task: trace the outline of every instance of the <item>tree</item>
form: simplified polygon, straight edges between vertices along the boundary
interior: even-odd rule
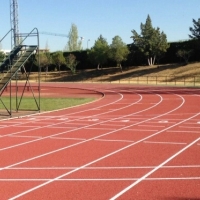
[[[115,36],[112,40],[112,44],[110,46],[109,53],[109,57],[115,61],[116,61],[118,68],[119,66],[122,72],[121,62],[127,59],[127,57],[129,53],[129,51],[127,45],[122,41],[121,37],[117,36]]]
[[[1,65],[3,61],[6,56],[4,52],[0,50],[0,71],[3,72],[4,68],[1,68]]]
[[[0,62],[2,62],[6,56],[4,52],[0,50]]]
[[[197,22],[194,18],[193,21],[193,27],[194,25],[193,29],[191,26],[189,29],[191,31],[192,35],[189,35],[190,38],[195,39],[200,39],[200,17]]]
[[[133,40],[134,43],[143,54],[147,57],[149,66],[150,65],[153,65],[157,56],[159,57],[160,56],[164,53],[166,52],[169,47],[169,45],[167,42],[167,38],[166,34],[163,33],[165,32],[160,32],[160,29],[158,28],[153,28],[150,16],[148,14],[145,25],[141,23],[140,29],[141,27],[141,32],[140,36],[135,30],[132,30],[133,36],[130,37],[134,39]]]
[[[68,42],[65,48],[65,50],[70,52],[73,51],[81,50],[82,48],[82,39],[83,39],[81,36],[81,40],[77,40],[79,39],[77,26],[74,24],[72,24],[71,27],[69,34],[69,37]]]
[[[66,59],[66,66],[70,69],[73,74],[77,73],[76,72],[76,67],[78,63],[78,61],[77,61],[75,56],[72,54],[71,54],[67,56]]]
[[[65,64],[65,59],[63,55],[63,52],[62,51],[58,51],[52,54],[52,60],[55,65],[56,65],[59,72],[60,74],[60,66],[63,64]]]
[[[99,66],[105,64],[108,58],[108,54],[109,46],[105,38],[104,39],[102,35],[100,35],[100,37],[96,40],[94,45],[89,52],[89,57],[90,61],[94,63],[95,64],[97,64],[97,69],[99,69]]]
[[[52,58],[49,52],[44,52],[46,53],[41,53],[39,54],[40,60],[40,67],[44,69],[46,72],[47,73],[48,72],[48,68],[49,66],[52,62]]]
[[[178,57],[183,58],[184,61],[187,65],[188,63],[189,59],[192,53],[192,50],[183,49],[179,49],[176,54]]]

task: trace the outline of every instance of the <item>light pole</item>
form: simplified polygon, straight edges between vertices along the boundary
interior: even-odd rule
[[[90,40],[89,38],[87,41],[87,50],[88,48],[88,44]]]

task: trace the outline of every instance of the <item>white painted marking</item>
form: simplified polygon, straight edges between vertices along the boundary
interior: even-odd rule
[[[159,121],[159,123],[168,123],[168,121],[166,120],[163,120]]]
[[[88,121],[94,121],[95,122],[100,120],[98,119],[88,119]]]
[[[129,122],[131,120],[121,120],[121,122]]]
[[[176,153],[167,159],[159,165],[153,169],[149,172],[147,173],[136,181],[118,193],[109,200],[114,200],[116,199],[123,194],[138,184],[142,181],[144,180],[153,173],[169,162],[183,152],[189,148],[193,145],[200,140],[200,137],[198,138],[197,139],[193,141],[185,147],[180,150]],[[186,119],[185,120],[186,122]]]
[[[188,143],[184,143],[170,142],[160,142],[148,141],[144,141],[144,143],[150,143],[155,144],[153,143],[158,144],[170,144],[181,145],[185,145]]]
[[[27,118],[27,120],[35,120],[37,118]]]
[[[117,129],[114,128],[98,128],[100,127],[96,128],[90,127],[92,128],[85,128],[83,129],[90,130],[99,130],[112,131]]]
[[[137,131],[142,132],[140,131],[144,132],[148,132],[151,131],[155,132],[159,130],[152,129],[154,130],[146,129],[126,129],[126,128],[123,130],[130,131]]]
[[[105,156],[96,160],[86,164],[83,166],[78,167],[73,171],[69,172],[66,174],[64,174],[46,183],[40,184],[42,185],[36,186],[36,187],[26,191],[12,198],[13,199],[17,197],[19,197],[27,193],[43,186],[48,184],[61,178],[76,171],[81,169],[93,163],[103,159],[104,158],[114,154],[118,152],[117,150],[116,152],[112,152],[112,153]],[[182,104],[178,106],[174,109],[173,110],[173,111],[176,110],[183,105],[184,102],[182,102]],[[163,114],[161,115],[165,115],[172,112],[172,110]],[[166,130],[168,129],[164,129],[164,130],[157,132],[156,135]],[[185,121],[186,121],[186,119],[183,121],[176,124],[176,125],[184,122]],[[12,165],[13,166],[14,166],[20,163],[16,163]],[[5,169],[11,167],[11,166],[7,166],[6,168],[2,168]],[[154,133],[153,135],[149,136],[148,138],[153,137],[151,136],[155,135]],[[133,145],[128,145],[126,148],[128,148],[129,147]],[[32,160],[36,158],[31,158],[28,160]],[[141,139],[140,141],[136,142],[138,143],[142,141]],[[142,122],[137,122],[140,123],[144,123],[144,121]],[[121,149],[119,150],[121,151],[125,148]],[[41,157],[45,155],[40,155],[40,157]],[[60,149],[58,150],[56,151],[58,151],[62,150]],[[48,154],[49,154],[53,152],[49,152]],[[151,120],[152,118],[151,119],[147,119],[147,120]],[[145,110],[151,109],[149,108]],[[145,111],[143,110],[144,111],[139,111],[141,112]],[[173,127],[172,125],[170,128]],[[147,136],[146,138],[143,139],[147,139]],[[109,133],[108,133],[106,134],[111,134]],[[24,161],[23,161],[21,162],[26,162]],[[182,96],[181,98],[183,99]],[[155,117],[156,118],[159,116]],[[87,141],[89,141],[88,139]]]
[[[52,139],[66,140],[79,140],[83,141],[87,139],[81,138],[73,138],[59,137],[49,137]]]
[[[196,127],[192,126],[194,127],[188,126],[180,126],[178,127],[183,128],[196,129],[200,129],[200,127]]]
[[[27,136],[13,135],[8,135],[8,137],[12,137],[21,138],[44,138],[41,136]]]
[[[56,120],[65,121],[63,120],[68,120],[68,118],[60,118]]]
[[[157,166],[128,166],[116,167],[113,166],[109,167],[86,167],[83,169],[88,170],[95,170],[93,169],[100,170],[111,170],[116,169],[120,170],[127,169],[133,170],[131,169],[145,169],[154,168]],[[78,167],[12,167],[14,168],[9,168],[6,170],[56,170],[71,169],[75,169]],[[200,165],[178,165],[170,166],[166,165],[161,167],[162,168],[170,169],[170,168],[174,169],[175,168],[200,168]]]
[[[161,126],[157,125],[139,125],[137,126],[144,127],[158,127],[162,128],[166,126],[159,125]]]
[[[120,124],[122,125],[118,124],[113,123],[115,124],[103,124],[103,123],[99,125],[104,126],[110,126],[114,127],[112,126],[117,127],[124,127],[124,125]]]
[[[137,178],[103,178],[99,179],[95,178],[87,179],[80,178],[72,179],[68,179],[65,178],[61,179],[56,179],[55,182],[59,182],[74,181],[106,181],[136,181],[139,179]],[[147,181],[164,180],[200,180],[200,177],[166,177],[164,178],[150,178],[144,179]],[[20,181],[27,182],[25,181],[29,182],[33,181],[33,182],[37,181],[41,182],[42,181],[52,181],[52,179],[0,179],[0,182],[18,182]]]
[[[182,130],[182,131],[169,130],[166,132],[172,132],[185,133],[199,133],[200,135],[200,132],[198,131],[186,131]]]
[[[17,125],[14,127],[23,128],[39,128],[42,127],[37,125],[33,126],[35,125],[30,126],[22,125]]]
[[[131,143],[135,141],[127,140],[115,140],[101,139],[95,139],[93,140],[99,141],[112,142],[127,142]]]
[[[56,126],[54,127],[49,127],[49,129],[75,129],[79,127],[72,126],[74,127],[66,126]]]

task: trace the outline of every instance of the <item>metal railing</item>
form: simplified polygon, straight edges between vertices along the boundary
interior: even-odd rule
[[[53,73],[53,75],[44,73],[41,73],[41,81],[46,82],[54,82],[52,81],[59,82],[77,82],[104,83],[108,83],[129,84],[148,85],[179,86],[186,86],[199,87],[200,85],[200,76],[135,76],[124,78],[117,78],[111,75],[104,76],[100,77],[82,78],[83,77],[76,75],[72,76],[68,74],[61,75],[58,73]],[[37,79],[32,78],[33,81],[37,81]]]

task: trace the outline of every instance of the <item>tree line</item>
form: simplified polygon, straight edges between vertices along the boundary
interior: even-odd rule
[[[144,57],[147,61],[148,65],[154,65],[156,61],[159,63],[159,60],[165,55],[167,51],[170,47],[170,45],[167,41],[167,37],[165,33],[158,28],[153,27],[151,19],[149,15],[148,15],[145,23],[141,23],[140,28],[141,32],[137,33],[135,30],[131,30],[132,34],[133,43],[130,45],[125,44],[120,36],[114,36],[110,45],[108,43],[106,39],[101,35],[97,38],[92,49],[87,49],[86,54],[88,61],[95,65],[99,69],[106,64],[108,60],[110,60],[123,71],[122,67],[122,63],[131,57],[138,55]],[[64,51],[59,51],[52,53],[48,52],[40,53],[40,66],[44,71],[48,71],[49,66],[54,66],[56,71],[60,71],[62,66],[69,68],[74,74],[76,71],[76,67],[81,61],[77,59],[75,55],[77,51],[82,51],[82,40],[79,41],[78,30],[75,24],[72,24],[69,34],[69,39]],[[194,42],[198,43],[200,40],[200,17],[197,21],[193,19],[193,27],[188,27],[191,33],[189,36]],[[189,45],[185,45],[175,51],[176,56],[181,58],[187,63],[189,59],[193,52],[193,49],[187,47]],[[1,51],[0,53],[0,58],[1,60],[4,56]]]

